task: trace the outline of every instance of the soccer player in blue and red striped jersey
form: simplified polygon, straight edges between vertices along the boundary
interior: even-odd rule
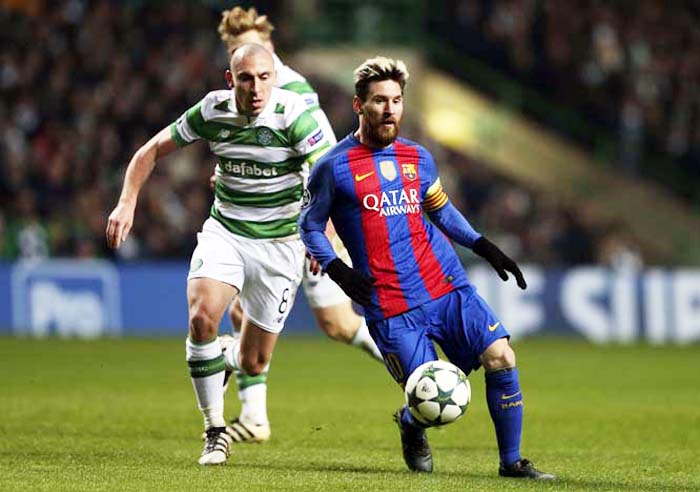
[[[319,261],[323,269],[353,300],[363,305],[372,336],[381,351],[390,374],[401,386],[416,367],[438,357],[433,342],[438,343],[450,361],[468,373],[483,366],[486,373],[486,397],[495,428],[500,458],[499,474],[503,476],[553,480],[554,475],[538,471],[530,461],[520,456],[523,404],[514,352],[508,343],[509,334],[469,281],[449,239],[470,248],[489,262],[504,281],[511,272],[520,288],[527,288],[518,266],[496,246],[476,231],[451,203],[441,185],[436,165],[430,152],[414,142],[398,137],[403,113],[403,91],[408,75],[404,62],[378,57],[365,61],[355,72],[354,110],[359,116],[359,129],[341,141],[317,162],[310,176],[300,220],[302,238],[310,254]],[[431,473],[433,465],[424,427],[414,419],[404,405],[394,416],[400,428],[404,458],[410,470]],[[346,265],[336,254],[324,233],[329,217],[350,254],[353,266]]]

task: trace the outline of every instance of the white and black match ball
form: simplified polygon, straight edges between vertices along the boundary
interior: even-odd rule
[[[415,419],[424,424],[431,426],[440,426],[456,421],[465,413],[471,397],[471,390],[469,382],[464,372],[452,363],[442,360],[435,360],[423,364],[416,368],[409,377],[405,386],[405,396],[409,410]]]

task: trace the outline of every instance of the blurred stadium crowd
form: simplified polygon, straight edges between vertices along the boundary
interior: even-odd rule
[[[223,53],[216,32],[217,14],[202,8],[123,8],[113,1],[94,2],[87,8],[83,2],[66,1],[35,16],[2,10],[2,67],[0,85],[3,94],[0,123],[3,149],[0,170],[0,254],[6,258],[42,256],[100,257],[112,254],[106,248],[104,236],[106,217],[117,200],[124,169],[134,151],[156,132],[175,118],[208,91],[222,86]],[[159,167],[141,195],[132,242],[124,253],[129,257],[185,257],[191,255],[196,233],[208,211],[210,195],[207,185],[212,166],[203,146],[195,145],[186,157]]]
[[[634,175],[640,173],[641,155],[650,151],[668,158],[678,167],[676,171],[696,182],[700,177],[700,56],[700,2],[693,0],[666,1],[662,0],[616,1],[570,0],[484,0],[470,1],[448,0],[444,26],[451,43],[459,49],[490,64],[581,114],[619,139],[619,161],[626,172]]]
[[[39,257],[110,257],[104,238],[105,219],[115,202],[128,159],[143,142],[211,90],[224,87],[223,72],[227,62],[216,32],[220,10],[185,3],[154,9],[135,1],[127,8],[108,1],[86,2],[66,0],[31,15],[1,8],[0,131],[0,259]],[[560,265],[591,263],[638,266],[642,259],[625,230],[617,224],[599,223],[585,207],[574,210],[492,172],[487,166],[446,150],[420,134],[420,128],[406,128],[405,135],[419,140],[434,152],[454,202],[477,227],[491,235],[518,259]],[[158,167],[141,194],[132,237],[119,252],[121,259],[188,258],[212,200],[207,181],[215,165],[205,145],[196,143]],[[578,58],[576,51],[554,44],[548,54],[563,74],[571,63],[588,62],[590,74],[579,83],[600,86],[598,103],[603,110],[620,110],[619,105],[639,105],[639,119],[651,129],[664,129],[665,113],[654,105],[669,102],[662,86],[650,89],[648,80],[663,62],[649,59],[637,93],[622,90],[628,67],[609,53],[597,62]],[[532,16],[508,19],[497,15],[499,1],[494,3],[493,18],[483,23],[508,51],[508,61],[524,69],[537,60],[528,42],[515,48],[531,28]],[[312,80],[339,138],[353,129],[354,119],[348,95],[327,82]],[[569,13],[551,36],[574,36],[578,15]],[[613,17],[601,11],[601,37],[622,36]],[[700,133],[686,136],[688,149],[700,141]],[[534,2],[515,0],[507,3],[527,9]],[[694,71],[698,65],[688,61],[685,70]],[[552,12],[558,12],[555,2],[547,2]],[[608,89],[619,84],[618,92]]]

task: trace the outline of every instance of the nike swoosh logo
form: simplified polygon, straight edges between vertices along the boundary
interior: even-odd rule
[[[490,332],[492,332],[496,330],[500,324],[500,322],[497,322],[493,325],[488,325],[488,328]]]
[[[359,175],[355,174],[355,181],[358,182],[359,182],[369,177],[375,173],[373,172],[368,172],[370,173]]]
[[[501,395],[501,399],[504,400],[512,398],[520,394],[522,392],[520,391],[519,391],[515,393],[510,395],[503,394]]]

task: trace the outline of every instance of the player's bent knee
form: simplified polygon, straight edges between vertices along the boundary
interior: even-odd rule
[[[241,368],[247,375],[252,376],[258,375],[264,372],[269,363],[270,358],[261,353],[250,355],[248,355],[242,352],[240,358]]]
[[[194,308],[190,314],[189,328],[191,337],[196,341],[206,341],[214,339],[216,337],[218,329],[218,324],[208,310],[201,306],[199,306]]]
[[[480,359],[483,366],[486,371],[515,367],[516,363],[515,353],[509,344],[507,338],[501,338],[488,347],[481,356]]]
[[[359,318],[355,312],[346,313],[337,306],[332,306],[327,308],[319,308],[314,310],[317,322],[321,330],[331,339],[347,343],[351,342],[359,325]]]
[[[339,320],[329,319],[319,319],[318,322],[320,328],[327,336],[333,340],[348,343],[352,340],[352,336],[347,333],[348,332],[347,328],[342,325]]]

